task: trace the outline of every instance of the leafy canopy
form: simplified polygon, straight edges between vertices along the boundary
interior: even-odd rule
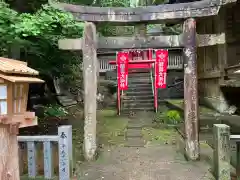
[[[57,40],[53,37],[61,36],[64,37],[68,36],[69,37],[77,37],[82,36],[83,26],[83,22],[76,22],[72,14],[60,11],[53,8],[48,5],[43,5],[41,9],[34,14],[24,13],[20,14],[13,10],[9,8],[8,4],[4,3],[5,2],[0,2],[0,14],[1,18],[0,21],[0,26],[1,38],[5,38],[7,40],[11,42],[11,40],[24,39],[28,37],[33,37],[31,36],[46,38],[50,40]]]
[[[0,31],[1,35],[0,40],[0,48],[1,46],[0,55],[3,56],[8,56],[9,54],[8,49],[13,45],[18,45],[21,49],[24,55],[23,59],[28,61],[29,65],[39,70],[43,73],[53,76],[61,76],[61,74],[71,74],[72,69],[71,69],[73,65],[79,64],[79,59],[74,53],[70,52],[65,52],[58,49],[57,42],[59,39],[68,37],[69,38],[78,38],[82,36],[82,33],[84,24],[81,22],[76,22],[72,14],[60,11],[53,8],[48,5],[44,5],[37,12],[33,14],[25,13],[20,14],[13,10],[9,8],[9,5],[3,2],[0,2]]]

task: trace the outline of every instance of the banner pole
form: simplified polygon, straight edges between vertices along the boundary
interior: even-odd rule
[[[157,113],[158,107],[157,109],[158,105],[158,97],[157,86],[157,82],[156,78],[157,76],[156,67],[157,61],[156,63],[157,59],[158,58],[155,58],[154,69],[154,99],[155,113]],[[156,55],[156,50],[154,50],[155,52],[155,57]]]
[[[120,115],[121,101],[120,103],[121,98],[120,95],[121,97],[120,93],[119,80],[119,74],[118,70],[119,72],[118,67],[118,50],[116,53],[116,63],[117,77],[117,114]]]

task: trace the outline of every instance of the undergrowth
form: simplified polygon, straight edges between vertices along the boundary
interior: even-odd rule
[[[179,112],[175,110],[165,110],[167,111],[159,112],[157,113],[154,119],[155,122],[157,123],[171,125],[176,125],[181,123],[182,121],[182,119]]]

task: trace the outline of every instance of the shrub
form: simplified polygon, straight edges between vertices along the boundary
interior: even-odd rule
[[[177,124],[181,123],[182,120],[178,111],[174,110],[170,110],[166,112],[164,120],[165,122],[163,123],[170,124]]]
[[[64,110],[66,109],[58,105],[49,105],[45,107],[44,110],[44,114],[45,118],[48,117],[55,117],[59,118],[64,117],[69,114],[68,113],[66,110]]]

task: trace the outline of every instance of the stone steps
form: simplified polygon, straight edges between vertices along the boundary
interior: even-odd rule
[[[154,109],[153,105],[152,107],[137,107],[127,108],[129,107],[125,108],[122,108],[122,111],[124,111],[124,110],[129,112],[132,111],[134,112],[137,111],[135,112],[140,111],[153,111]]]
[[[152,112],[154,109],[154,100],[151,81],[150,74],[149,72],[145,73],[134,73],[129,74],[129,86],[128,90],[124,92],[124,94],[122,102],[122,115],[126,114],[132,116],[128,123],[127,130],[125,134],[126,139],[125,146],[128,147],[144,147],[145,145],[144,138],[143,140],[142,128],[146,126],[147,123],[134,116],[135,112],[137,113],[146,111],[147,112]]]
[[[146,101],[148,100],[142,101],[138,99],[133,100],[135,101],[122,101],[122,105],[120,106],[125,107],[140,107],[138,108],[144,107],[145,104],[146,106],[147,107],[151,106],[154,102],[155,101],[149,101],[151,100]]]
[[[139,78],[140,79],[129,80],[131,81],[128,80],[130,86],[133,85],[133,86],[136,85],[134,86],[145,85],[150,85],[151,86],[150,78],[149,80],[142,80]]]
[[[128,90],[124,91],[122,98],[122,105],[121,109],[123,114],[129,114],[130,112],[145,111],[153,111],[154,109],[154,101],[150,76],[149,72],[144,72],[146,73],[133,73],[129,74],[129,85]]]
[[[148,77],[131,77],[127,79],[129,80],[127,81],[129,81],[132,82],[130,81],[135,82],[149,82],[149,80],[152,80]]]
[[[154,100],[154,98],[152,95],[151,97],[147,95],[136,96],[132,95],[127,95],[129,96],[123,97],[124,102],[126,100]]]
[[[152,103],[153,105],[154,101],[140,101],[136,100],[131,102],[129,101],[125,101],[122,103],[122,107],[152,107]]]
[[[152,87],[150,83],[150,85],[148,84],[145,86],[140,86],[142,87],[135,86],[131,87],[133,86],[128,87],[128,91],[127,89],[128,92],[132,91],[136,91],[135,92],[140,90],[143,91],[151,91],[152,93]]]
[[[153,102],[150,102],[146,103],[141,103],[143,104],[139,103],[130,104],[126,103],[122,104],[122,108],[124,109],[125,108],[131,108],[129,109],[136,108],[151,109],[153,108]]]
[[[126,96],[130,95],[131,96],[136,96],[134,97],[139,96],[149,96],[149,97],[153,96],[153,92],[151,91],[142,91],[138,90],[140,91],[126,92],[125,94]]]
[[[128,138],[139,137],[139,138],[143,136],[142,135],[141,128],[129,128],[126,133],[126,137]]]
[[[127,127],[127,130],[125,134],[126,139],[125,146],[128,147],[144,147],[145,143],[143,138],[142,129],[144,127],[142,122],[137,118],[132,118],[134,119],[129,120]]]
[[[143,87],[151,87],[151,82],[149,81],[145,81],[147,82],[141,83],[142,82],[144,81],[140,81],[141,86],[141,87],[145,88]],[[132,86],[132,88],[135,87],[139,88],[139,84],[129,84],[130,89]],[[138,81],[134,81],[132,82],[136,82]]]
[[[77,104],[77,101],[67,96],[61,95],[63,96],[56,96],[60,104],[65,107],[75,105]]]
[[[145,143],[143,139],[144,138],[126,138],[125,147],[144,147]]]

